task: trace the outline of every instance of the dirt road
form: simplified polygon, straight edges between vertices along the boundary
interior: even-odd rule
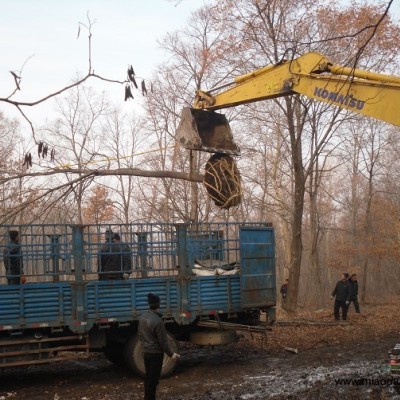
[[[382,315],[382,310],[346,325],[329,326],[300,322],[296,325],[277,326],[270,336],[267,350],[262,351],[258,337],[248,337],[238,343],[216,349],[188,346],[181,350],[181,364],[172,376],[161,381],[158,392],[158,400],[209,400],[320,399],[400,399],[393,381],[394,377],[387,372],[386,363],[388,350],[400,341],[398,322],[392,328],[381,331],[383,320],[374,328],[377,316]],[[142,399],[143,388],[142,379],[125,370],[116,368],[101,355],[93,355],[88,359],[71,361],[45,366],[0,370],[0,400],[129,400]],[[297,354],[284,350],[288,345],[299,350]],[[393,311],[393,318],[397,313],[397,307]]]

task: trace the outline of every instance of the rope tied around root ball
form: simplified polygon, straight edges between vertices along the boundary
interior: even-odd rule
[[[226,209],[239,205],[242,197],[242,190],[240,173],[233,158],[227,154],[217,153],[212,155],[205,165],[205,174],[203,182],[208,193],[211,198],[217,206]]]

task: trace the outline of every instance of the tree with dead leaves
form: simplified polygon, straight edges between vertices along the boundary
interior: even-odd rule
[[[109,222],[113,221],[114,217],[115,209],[109,192],[104,186],[96,185],[91,189],[90,194],[87,198],[83,203],[83,219],[84,223],[89,224],[100,224]]]

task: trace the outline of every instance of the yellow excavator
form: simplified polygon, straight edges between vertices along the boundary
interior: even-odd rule
[[[207,91],[197,90],[192,108],[183,108],[180,124],[176,133],[176,139],[184,147],[189,149],[206,151],[214,153],[239,154],[239,149],[233,140],[231,129],[224,115],[212,111],[258,101],[296,94],[301,94],[338,107],[346,109],[390,123],[394,125],[400,126],[400,77],[365,71],[333,64],[326,56],[316,52],[310,52],[295,59],[282,61],[276,64],[266,66],[235,78],[233,82]]]
[[[219,207],[228,209],[241,203],[242,193],[239,172],[231,155],[240,155],[240,150],[234,141],[231,129],[225,115],[214,111],[219,109],[296,94],[301,94],[320,101],[400,126],[400,77],[365,71],[333,64],[326,56],[316,52],[311,52],[295,59],[287,60],[261,68],[238,77],[228,84],[206,91],[198,90],[192,107],[183,108],[180,122],[176,134],[176,139],[184,148],[215,153],[208,161],[205,168],[204,183],[209,195]]]

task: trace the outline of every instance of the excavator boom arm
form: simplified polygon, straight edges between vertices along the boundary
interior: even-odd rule
[[[386,75],[335,65],[320,53],[312,52],[299,57],[293,60],[281,62],[275,65],[270,65],[235,78],[233,82],[207,91],[198,90],[194,101],[193,108],[186,107],[182,112],[180,123],[176,133],[176,139],[183,147],[193,150],[200,150],[216,153],[223,153],[235,155],[240,154],[240,150],[234,141],[231,129],[225,115],[211,111],[259,101],[292,95],[297,93],[329,104],[400,126],[400,77]]]
[[[213,91],[206,92],[202,91],[197,92],[194,104],[194,108],[206,110],[215,110],[268,99],[291,95],[298,93],[314,99],[381,120],[400,127],[400,113],[398,109],[400,102],[400,78],[394,76],[386,75],[334,65],[324,56],[318,53],[309,53],[291,61],[286,61],[276,65],[264,67],[237,78],[229,88],[213,96]]]

